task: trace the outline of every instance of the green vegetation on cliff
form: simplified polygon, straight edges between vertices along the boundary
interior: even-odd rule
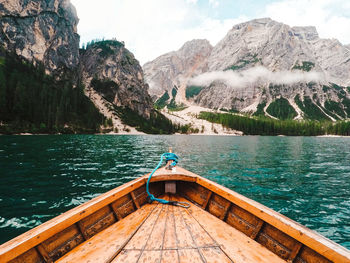
[[[301,65],[297,64],[294,65],[292,69],[295,69],[304,71],[308,72],[312,70],[311,69],[316,65],[312,62],[306,61],[303,61]]]
[[[252,115],[254,116],[265,116],[265,114],[264,109],[266,105],[266,101],[264,101],[258,104],[256,112]]]
[[[297,116],[297,114],[293,107],[290,104],[287,99],[280,97],[282,98],[277,99],[271,103],[270,104],[267,108],[266,110],[270,115],[275,117],[281,120],[292,119]]]
[[[114,47],[119,48],[124,47],[124,45],[123,43],[116,40],[115,40],[96,39],[92,40],[86,44],[83,44],[83,46],[81,50],[80,50],[83,54],[87,49],[92,48],[97,48],[101,49],[101,50],[100,54],[104,57],[107,57],[114,54],[116,52],[110,47]]]
[[[164,108],[167,104],[167,102],[170,98],[170,97],[167,91],[154,103],[155,110],[156,109],[160,109]]]
[[[315,104],[314,104],[310,98],[311,97],[306,96],[304,97],[304,101],[301,101],[299,94],[297,94],[294,100],[295,102],[301,110],[305,113],[305,117],[308,119],[313,120],[320,120],[318,121],[326,120],[330,120],[330,118],[324,114],[320,108]]]
[[[231,66],[225,69],[225,71],[229,70],[233,70],[233,71],[241,69],[250,64],[255,64],[262,61],[261,60],[261,59],[257,57],[259,55],[255,54],[252,54],[254,55],[249,54],[245,59],[240,59],[235,65],[231,65]]]
[[[2,59],[3,63],[0,66],[0,133],[10,134],[23,132],[38,133],[94,133],[99,131],[100,124],[104,122],[104,117],[100,114],[93,104],[84,94],[82,85],[79,80],[75,81],[73,77],[67,77],[57,80],[53,77],[46,74],[44,68],[40,65],[35,66],[31,63],[18,57],[19,56],[2,51],[3,56]]]
[[[336,114],[341,117],[344,118],[346,117],[345,113],[341,106],[338,102],[330,100],[327,100],[324,105],[327,110],[334,114]],[[336,115],[335,118],[337,118]]]
[[[185,90],[186,97],[187,99],[192,98],[196,96],[200,93],[203,88],[204,87],[198,86],[190,86],[186,87],[186,92]]]
[[[350,121],[341,121],[334,123],[327,121],[320,122],[318,121],[305,121],[285,120],[283,121],[257,117],[253,118],[230,114],[224,114],[208,112],[201,112],[198,117],[214,123],[219,123],[226,127],[241,131],[246,135],[278,135],[301,136],[313,136],[329,134],[340,135],[350,135]]]
[[[146,119],[139,115],[135,112],[129,108],[118,107],[114,107],[116,113],[121,119],[124,123],[130,126],[134,127],[139,131],[144,132],[150,134],[172,134],[179,130],[180,127],[173,125],[172,122],[163,115],[157,111],[151,112],[150,119]]]

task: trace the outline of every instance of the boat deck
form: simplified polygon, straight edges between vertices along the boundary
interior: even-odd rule
[[[58,263],[71,262],[168,262],[174,263],[179,262],[267,262],[286,262],[263,246],[236,229],[204,210],[193,204],[188,209],[176,206],[153,203],[145,205],[136,211],[102,231],[83,243],[76,247],[57,261]],[[187,201],[181,197],[167,195],[162,198],[180,201]]]

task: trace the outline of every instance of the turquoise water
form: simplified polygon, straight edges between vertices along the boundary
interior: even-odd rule
[[[171,146],[180,157],[180,165],[259,202],[283,214],[341,244],[350,249],[350,138],[280,137],[247,136],[243,137],[215,136],[124,136],[92,135],[54,135],[52,136],[0,136],[0,244],[96,196],[152,170],[159,160],[159,156]]]

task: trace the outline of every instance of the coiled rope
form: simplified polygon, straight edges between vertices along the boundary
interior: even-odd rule
[[[163,199],[157,198],[152,194],[149,191],[149,184],[151,179],[153,175],[159,168],[162,164],[165,157],[166,162],[172,161],[171,165],[170,163],[171,168],[175,167],[177,165],[178,161],[178,157],[176,154],[172,153],[163,153],[158,164],[151,173],[147,181],[146,186],[146,191],[150,202],[151,204],[154,200],[162,204],[167,204],[179,206],[186,208],[190,207],[190,204],[186,202],[175,201],[171,201]]]

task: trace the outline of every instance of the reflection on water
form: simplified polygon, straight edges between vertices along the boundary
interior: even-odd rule
[[[159,156],[171,146],[180,157],[180,165],[188,169],[266,205],[343,245],[350,248],[350,197],[348,192],[350,176],[350,139],[346,138],[276,137],[261,137],[257,136],[241,137],[215,136],[137,136],[64,135],[60,136],[0,136],[0,244],[45,221],[104,192],[151,171],[159,160]]]

